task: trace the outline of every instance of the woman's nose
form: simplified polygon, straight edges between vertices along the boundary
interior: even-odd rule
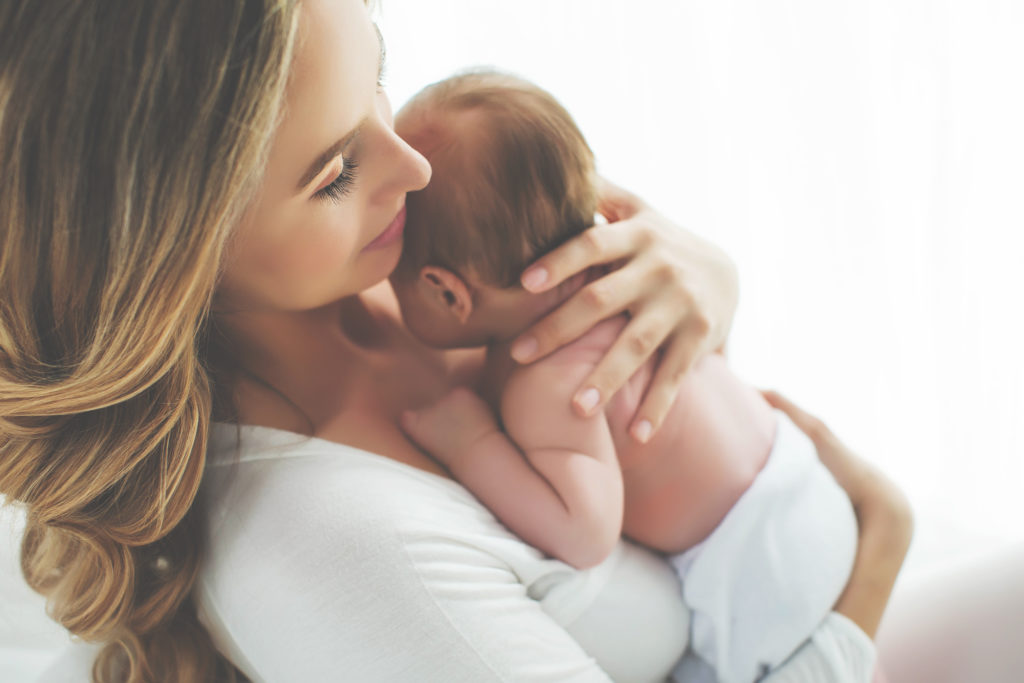
[[[422,189],[428,184],[432,174],[432,168],[428,160],[423,155],[400,138],[398,138],[405,154],[409,157],[409,163],[411,167],[410,179],[415,186],[408,191],[413,191]]]
[[[420,153],[408,144],[389,127],[385,131],[386,144],[389,150],[380,161],[384,166],[385,181],[381,184],[378,197],[387,202],[396,193],[404,193],[416,191],[424,188],[430,180],[432,171],[429,161]]]
[[[378,102],[382,119],[386,127],[386,134],[390,143],[395,147],[397,161],[395,171],[404,185],[399,191],[408,192],[423,189],[429,181],[432,173],[429,161],[420,153],[395,132],[394,117],[390,101],[386,93],[380,92]]]

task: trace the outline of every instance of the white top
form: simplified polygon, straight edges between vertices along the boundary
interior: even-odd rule
[[[268,428],[218,425],[213,428],[209,468],[203,489],[209,520],[209,543],[196,592],[201,618],[220,649],[253,681],[327,680],[480,683],[487,681],[657,681],[666,679],[686,647],[689,618],[674,571],[653,554],[624,541],[603,565],[582,572],[542,555],[506,530],[471,494],[454,481],[351,447]],[[870,682],[874,661],[873,643],[851,622],[833,613],[799,652],[772,675],[772,681]]]

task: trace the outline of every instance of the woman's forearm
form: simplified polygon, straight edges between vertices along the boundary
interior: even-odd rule
[[[910,507],[902,493],[883,477],[879,477],[876,494],[860,503],[856,509],[860,528],[858,548],[851,577],[834,609],[858,625],[869,637],[874,638],[911,541],[913,529],[913,519]]]
[[[872,639],[876,635],[908,548],[913,530],[913,518],[905,498],[889,482],[882,482],[889,489],[876,500],[863,503],[857,513],[860,536],[850,580],[836,604],[836,611],[847,617]]]
[[[820,459],[849,497],[857,518],[859,529],[858,548],[851,577],[833,610],[854,622],[872,639],[875,634],[910,544],[913,532],[913,517],[910,505],[903,492],[877,468],[848,449],[821,420],[809,414],[776,392],[766,391],[764,395],[769,404],[785,413],[814,443]]]

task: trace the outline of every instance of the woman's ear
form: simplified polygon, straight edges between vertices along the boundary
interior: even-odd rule
[[[470,289],[461,277],[449,270],[435,266],[424,266],[420,271],[418,284],[428,295],[428,300],[440,309],[445,311],[455,318],[462,324],[466,323],[473,311],[473,301]]]

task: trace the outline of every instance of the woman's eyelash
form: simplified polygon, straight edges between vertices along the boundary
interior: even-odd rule
[[[336,201],[340,201],[351,191],[356,179],[356,171],[358,167],[358,163],[353,159],[346,157],[343,161],[343,165],[342,170],[335,180],[315,193],[315,197],[319,199],[331,199]]]
[[[377,83],[378,89],[383,90],[385,86],[388,73],[387,63],[385,54],[382,47],[382,52],[378,70]]]
[[[378,73],[377,83],[378,89],[384,89],[387,67],[387,56],[386,47],[383,36],[378,25],[374,22],[374,28],[376,32],[379,43],[379,50]]]

